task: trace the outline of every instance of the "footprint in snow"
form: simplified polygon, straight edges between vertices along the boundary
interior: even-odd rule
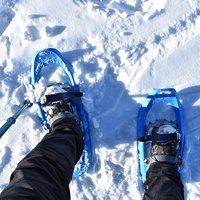
[[[40,39],[40,35],[39,31],[36,26],[26,26],[25,29],[24,35],[24,39],[30,41],[34,41]]]
[[[45,28],[45,32],[48,37],[52,37],[60,34],[65,30],[65,26],[53,26],[55,27],[46,26]]]
[[[15,14],[15,13],[12,9],[8,8],[0,8],[0,36],[1,36],[9,25],[13,18],[14,18]]]
[[[41,38],[41,36],[53,37],[60,34],[65,30],[65,26],[52,26],[54,27],[47,26],[42,29],[40,30],[42,31],[39,30],[37,26],[26,26],[25,29],[24,35],[24,39],[30,41],[35,41]]]

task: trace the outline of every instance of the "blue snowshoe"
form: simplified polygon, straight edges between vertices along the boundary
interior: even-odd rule
[[[79,87],[76,83],[74,77],[74,72],[73,67],[68,61],[64,59],[59,51],[53,48],[49,48],[37,52],[33,55],[31,73],[31,84],[36,95],[36,99],[38,107],[38,115],[41,122],[44,128],[47,129],[49,125],[48,122],[50,121],[46,118],[49,116],[52,117],[57,114],[63,112],[63,110],[71,112],[76,114],[80,122],[83,134],[84,141],[85,145],[83,153],[75,168],[73,175],[74,178],[78,177],[87,171],[91,167],[92,163],[92,149],[90,133],[88,116],[81,99],[82,94],[79,89]],[[57,73],[55,78],[51,75]]]
[[[138,134],[138,147],[140,166],[140,171],[143,183],[146,181],[146,173],[151,164],[155,162],[166,162],[176,164],[180,166],[182,162],[184,147],[184,131],[183,110],[176,92],[174,88],[167,88],[165,89],[156,89],[151,92],[147,97],[141,107],[138,114],[137,130]],[[157,120],[152,123],[147,124],[147,115],[154,105],[159,103],[162,103],[169,106],[173,108],[175,115],[176,119],[175,121],[171,121],[164,119]]]

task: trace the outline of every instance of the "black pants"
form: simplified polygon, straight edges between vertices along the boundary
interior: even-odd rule
[[[69,184],[71,180],[74,167],[81,155],[83,150],[83,140],[79,124],[72,118],[64,117],[57,120],[53,123],[50,131],[36,147],[20,162],[14,172],[12,173],[10,182],[7,188],[0,194],[0,199],[5,200],[20,200],[24,199],[29,200],[66,200],[70,199]],[[147,189],[144,195],[144,200],[183,200],[183,188],[177,168],[173,165],[163,163],[159,163],[150,167],[147,174],[146,188]]]
[[[15,170],[11,176],[10,182],[7,188],[1,193],[0,198],[2,200],[20,200],[24,199],[29,200],[66,200],[70,199],[69,182],[71,181],[74,167],[81,155],[83,150],[83,139],[82,133],[80,127],[76,121],[72,118],[65,117],[55,121],[52,125],[52,127],[50,131],[36,147],[20,162]]]
[[[176,165],[167,163],[154,163],[149,169],[147,173],[147,179],[145,183],[145,185],[146,191],[144,195],[143,200],[183,200],[184,196],[183,185],[180,178],[180,174],[178,173],[178,169]]]

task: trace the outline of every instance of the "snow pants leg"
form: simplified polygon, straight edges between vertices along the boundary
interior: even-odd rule
[[[82,153],[84,145],[82,132],[79,125],[74,118],[68,117],[66,116],[61,118],[54,121],[49,132],[37,146],[19,163],[17,167],[12,174],[9,185],[4,190],[0,195],[0,199],[13,200],[20,200],[24,199],[35,200],[52,200],[59,199],[66,200],[70,199],[69,184],[72,178],[73,171],[75,165],[79,159]]]
[[[147,173],[147,179],[145,183],[145,186],[146,190],[144,195],[143,200],[183,200],[184,196],[183,185],[181,181],[177,166],[173,164],[165,163],[154,163],[149,169]]]

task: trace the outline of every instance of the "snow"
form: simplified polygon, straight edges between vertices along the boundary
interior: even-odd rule
[[[121,199],[125,200],[132,199],[142,199],[142,187],[138,169],[136,123],[138,110],[147,94],[154,88],[173,87],[177,90],[184,108],[185,116],[186,144],[185,148],[184,161],[182,168],[182,179],[185,189],[185,199],[200,199],[200,158],[198,154],[200,147],[199,125],[200,117],[199,83],[200,71],[200,0],[178,0],[174,1],[166,0],[76,0],[61,0],[57,1],[49,0],[42,1],[36,0],[32,1],[24,0],[0,0],[0,114],[0,124],[3,125],[7,118],[16,112],[27,96],[25,85],[30,74],[31,57],[35,51],[50,47],[54,47],[61,51],[63,56],[73,64],[80,87],[84,94],[83,100],[90,117],[90,124],[95,154],[93,170],[78,179],[71,182],[70,187],[72,199],[113,199]],[[46,132],[42,129],[34,106],[24,111],[15,124],[10,128],[0,140],[0,191],[8,184],[10,175],[20,160],[42,139]]]

